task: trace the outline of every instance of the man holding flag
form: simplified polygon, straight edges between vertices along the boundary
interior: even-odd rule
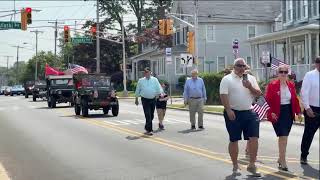
[[[261,91],[255,78],[255,77],[245,73],[247,65],[243,58],[237,58],[234,62],[234,68],[231,74],[224,76],[221,82],[220,87],[220,95],[221,101],[225,108],[224,112],[224,116],[227,130],[229,134],[229,153],[231,157],[233,164],[233,175],[240,175],[238,163],[238,141],[242,139],[241,135],[244,134],[244,139],[249,141],[249,148],[250,162],[246,170],[253,174],[253,176],[259,177],[262,175],[257,171],[257,167],[255,165],[258,147],[259,129],[259,121],[257,117],[257,113],[253,111],[251,107],[253,102],[254,98],[261,95]]]

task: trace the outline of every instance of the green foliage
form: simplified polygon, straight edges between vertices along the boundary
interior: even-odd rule
[[[200,77],[203,79],[205,84],[207,96],[207,104],[220,104],[220,100],[219,89],[220,83],[224,75],[222,74],[224,73],[200,73],[199,76]]]
[[[127,90],[130,91],[135,91],[137,85],[137,81],[134,81],[131,80],[127,81]]]
[[[187,78],[187,76],[185,75],[183,75],[179,77],[178,80],[178,87],[182,89],[184,88],[185,82]]]

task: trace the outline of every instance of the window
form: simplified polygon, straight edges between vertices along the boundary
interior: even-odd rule
[[[165,58],[164,57],[160,57],[158,67],[158,72],[159,74],[157,75],[164,75],[165,73],[165,67],[166,63],[165,62]]]
[[[251,69],[252,67],[252,60],[250,56],[249,55],[246,59],[246,63],[250,66]]]
[[[302,10],[301,5],[302,7],[302,5],[301,1],[295,1],[296,5],[296,20],[300,20],[302,16],[301,14]]]
[[[185,65],[181,64],[181,61],[180,56],[176,56],[175,59],[175,73],[176,75],[180,75],[184,74],[184,66]]]
[[[212,42],[216,42],[215,26],[216,25],[207,25],[207,29],[206,27],[207,31],[206,33],[207,35],[207,41]]]
[[[319,7],[320,9],[319,4],[320,2],[317,0],[313,0],[311,3],[311,13],[312,11],[311,16],[315,17],[319,16],[319,10],[320,12]]]
[[[301,6],[301,19],[305,19],[308,18],[308,0],[304,0],[300,2],[302,3]]]
[[[288,23],[293,21],[293,1],[291,0],[287,0],[286,3],[286,22]]]
[[[299,64],[306,64],[305,53],[304,53],[305,51],[304,46],[304,42],[299,42],[301,43],[294,43],[292,46],[292,50],[293,60],[292,64],[294,65]]]
[[[226,66],[226,57],[225,56],[223,57],[217,57],[217,71],[219,72],[224,70]]]
[[[256,36],[256,26],[254,25],[248,25],[247,28],[248,34],[248,38],[251,38]]]
[[[180,31],[176,32],[176,39],[175,37],[176,41],[176,45],[179,45],[180,43],[180,32],[178,32]]]

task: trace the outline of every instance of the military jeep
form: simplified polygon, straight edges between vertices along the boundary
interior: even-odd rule
[[[46,98],[47,92],[47,88],[46,81],[36,81],[34,87],[32,89],[33,101],[36,101],[37,98],[42,98],[42,99]]]
[[[53,108],[55,108],[57,103],[68,103],[68,101],[72,107],[73,105],[73,97],[74,87],[73,82],[72,75],[60,75],[58,76],[49,76],[46,78],[47,88],[47,99],[48,107]]]
[[[104,74],[74,74],[73,79],[75,87],[74,100],[75,104],[74,107],[76,116],[82,112],[82,116],[87,117],[89,114],[89,110],[97,110],[102,109],[104,114],[108,114],[110,108],[113,116],[117,116],[119,112],[119,103],[116,94],[115,90],[114,90],[109,77]]]

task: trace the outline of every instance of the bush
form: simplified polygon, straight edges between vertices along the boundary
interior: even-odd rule
[[[182,89],[184,88],[185,80],[186,82],[187,76],[185,75],[183,75],[179,77],[178,80],[178,87]]]
[[[137,81],[128,80],[127,83],[127,90],[130,91],[135,91],[137,85]]]
[[[220,83],[224,75],[222,74],[224,73],[200,73],[199,76],[200,77],[203,79],[205,84],[207,96],[207,104],[221,104],[220,101],[220,96],[219,91]]]

